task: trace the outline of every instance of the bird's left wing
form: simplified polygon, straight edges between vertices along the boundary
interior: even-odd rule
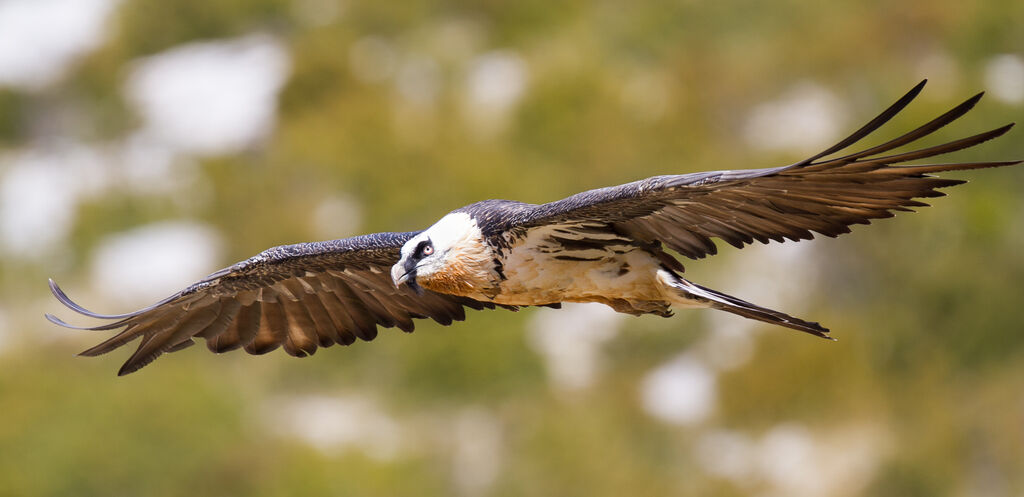
[[[413,331],[413,318],[430,318],[445,325],[465,318],[464,306],[474,309],[493,308],[494,304],[426,291],[421,296],[407,287],[395,288],[388,270],[398,260],[401,246],[416,233],[379,233],[338,240],[290,245],[271,248],[254,257],[214,273],[193,285],[151,306],[128,314],[102,315],[87,310],[75,303],[51,280],[50,287],[57,299],[71,309],[88,317],[111,321],[105,324],[77,329],[96,330],[123,329],[120,333],[80,354],[90,356],[106,353],[139,338],[142,343],[119,371],[119,375],[128,374],[150,363],[163,353],[177,351],[192,345],[194,338],[204,338],[210,350],[218,353],[241,348],[252,354],[263,354],[282,346],[290,355],[302,357],[335,343],[347,345],[358,339],[369,341],[377,335],[377,325]],[[75,328],[52,315],[46,314],[50,321],[65,327]]]
[[[824,159],[860,141],[896,115],[923,89],[923,81],[884,112],[850,136],[821,153],[795,164],[774,168],[709,172],[654,177],[623,185],[584,192],[559,201],[518,210],[497,229],[506,237],[519,235],[542,226],[558,227],[560,237],[577,246],[601,246],[610,231],[650,245],[660,243],[694,260],[717,252],[713,237],[740,248],[756,240],[761,242],[810,239],[815,232],[832,237],[849,232],[851,224],[867,224],[873,219],[892,217],[895,212],[928,205],[914,198],[943,196],[935,189],[959,184],[965,181],[934,177],[930,173],[1012,165],[1021,161],[936,164],[904,164],[912,161],[968,148],[1006,133],[1010,125],[939,145],[893,154],[886,153],[922,138],[965,114],[981,99],[981,93],[922,126],[888,142],[836,158]]]

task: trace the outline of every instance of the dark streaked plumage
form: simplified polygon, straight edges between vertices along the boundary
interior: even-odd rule
[[[419,295],[407,288],[397,288],[387,274],[403,243],[418,232],[406,233],[380,233],[339,240],[274,247],[258,255],[217,272],[178,293],[151,306],[128,314],[103,315],[90,312],[71,301],[51,279],[50,286],[57,299],[76,312],[90,317],[116,321],[102,325],[79,329],[96,330],[124,329],[112,338],[81,353],[87,357],[103,354],[143,336],[141,346],[118,373],[123,375],[141,368],[163,353],[184,348],[193,343],[193,338],[206,338],[209,349],[218,353],[243,348],[251,354],[263,354],[283,346],[289,354],[300,357],[314,353],[317,347],[327,347],[336,343],[348,345],[358,339],[370,341],[377,335],[377,326],[395,327],[411,332],[414,318],[430,318],[444,325],[465,319],[464,306],[474,309],[493,308],[496,304],[431,292]],[[73,327],[48,314],[51,321],[66,327]]]
[[[891,151],[928,135],[965,114],[982,98],[979,94],[919,128],[878,146],[828,159],[876,130],[909,104],[925,85],[921,83],[872,121],[828,150],[793,165],[772,168],[660,176],[622,185],[583,192],[542,206],[504,200],[486,200],[453,211],[422,232],[372,234],[341,240],[276,247],[216,273],[153,306],[123,315],[99,315],[74,304],[51,280],[52,292],[62,303],[82,315],[114,322],[81,329],[122,331],[81,355],[100,355],[141,337],[140,345],[118,374],[130,374],[162,354],[187,348],[198,336],[216,353],[241,348],[258,355],[280,347],[300,358],[332,344],[374,339],[378,325],[412,331],[414,319],[429,318],[446,325],[465,318],[464,307],[475,309],[539,305],[556,307],[561,302],[601,302],[623,313],[671,315],[670,306],[709,307],[828,338],[827,328],[692,283],[680,277],[684,268],[666,249],[696,260],[716,253],[715,237],[739,248],[757,242],[811,239],[815,233],[833,237],[850,231],[850,226],[928,205],[915,199],[942,196],[936,189],[964,183],[960,180],[933,177],[931,173],[1013,165],[1020,161],[906,165],[912,161],[964,149],[1004,134],[1012,124],[940,145],[899,153]],[[72,327],[50,314],[51,322]]]

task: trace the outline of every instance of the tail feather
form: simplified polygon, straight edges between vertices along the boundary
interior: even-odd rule
[[[801,331],[827,339],[834,340],[829,334],[830,330],[815,322],[806,321],[775,310],[769,309],[691,282],[680,277],[676,276],[670,281],[665,281],[676,296],[682,299],[684,303],[700,302],[714,309],[722,310],[748,318]]]

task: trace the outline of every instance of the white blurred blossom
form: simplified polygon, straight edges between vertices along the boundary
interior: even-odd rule
[[[482,137],[487,137],[503,130],[511,114],[525,93],[529,78],[528,65],[519,55],[511,51],[494,51],[479,56],[470,61],[465,83],[466,91],[463,106],[463,113],[472,131]]]
[[[485,495],[498,476],[501,467],[502,429],[500,422],[494,415],[480,408],[466,408],[455,417],[453,438],[453,477],[460,494],[467,497]]]
[[[36,89],[50,84],[63,75],[68,67],[75,59],[97,47],[103,41],[104,27],[112,12],[119,2],[114,0],[0,0],[0,86],[11,86],[26,89]]]
[[[832,429],[821,433],[814,432],[801,425],[793,423],[783,423],[773,428],[761,438],[756,451],[757,465],[762,477],[774,490],[768,494],[788,497],[847,496],[861,495],[879,466],[882,456],[888,450],[883,436],[876,428],[869,426],[851,426]]]
[[[757,444],[749,437],[739,432],[727,430],[710,430],[701,434],[694,445],[694,451],[696,459],[702,470],[711,475],[727,479],[740,484],[749,483],[754,479],[756,467],[755,450]]]
[[[360,451],[372,458],[382,461],[392,460],[400,454],[404,447],[404,435],[402,425],[371,399],[358,394],[345,395],[313,395],[272,399],[265,404],[264,415],[266,425],[280,436],[293,437],[306,444],[328,454],[333,454],[350,450]]]
[[[165,147],[154,143],[139,134],[134,134],[123,140],[102,145],[86,145],[75,143],[64,143],[20,150],[0,157],[0,252],[25,259],[37,259],[52,255],[64,244],[73,227],[78,207],[85,201],[119,190],[131,195],[169,197],[187,209],[199,205],[208,191],[193,163],[175,156]]]
[[[890,450],[883,432],[876,426],[869,424],[849,425],[813,430],[797,423],[785,422],[773,427],[759,437],[752,437],[738,431],[721,429],[711,430],[701,434],[693,446],[694,456],[700,469],[711,476],[729,480],[748,493],[770,497],[806,497],[829,496],[837,497],[861,495],[865,487],[870,484],[884,455]]]
[[[80,200],[100,192],[106,187],[110,180],[104,156],[98,150],[76,145],[67,145],[53,148],[25,150],[0,158],[0,252],[24,258],[36,258],[46,256],[64,242],[72,227]]]
[[[1006,103],[1018,105],[1024,103],[1024,58],[1015,54],[1003,54],[992,57],[985,65],[985,85],[990,94],[995,98]]]
[[[694,347],[705,363],[719,371],[727,371],[736,369],[746,364],[754,356],[755,342],[755,336],[750,329],[743,327],[722,326],[720,321],[715,323],[704,337]]]
[[[788,152],[799,154],[814,153],[832,144],[841,132],[840,125],[844,119],[844,110],[841,102],[832,92],[817,83],[804,82],[794,86],[775,100],[759,104],[748,114],[741,133],[749,145],[758,149]]]
[[[688,354],[683,354],[656,368],[643,379],[641,397],[643,407],[647,413],[665,422],[681,425],[692,425],[702,422],[715,411],[717,399],[717,381],[715,373],[700,361]]]
[[[321,200],[313,212],[312,220],[315,234],[321,239],[331,239],[342,238],[357,234],[362,222],[363,214],[363,207],[357,199],[349,195],[338,194]]]
[[[290,72],[290,61],[287,51],[279,41],[269,36],[252,35],[235,39],[184,44],[138,61],[128,79],[126,90],[128,98],[144,119],[144,132],[152,136],[154,141],[186,154],[209,155],[236,153],[255,144],[271,131],[276,121],[277,97]]]
[[[815,441],[812,433],[803,426],[795,424],[784,424],[774,428],[765,435],[758,448],[757,461],[759,468],[766,478],[777,486],[794,492],[788,495],[824,495],[821,478],[817,476],[804,474],[806,469],[817,466]]]
[[[169,295],[189,285],[218,268],[222,243],[220,235],[213,229],[200,223],[187,221],[169,221],[147,225],[122,233],[111,236],[101,242],[95,251],[92,262],[92,283],[96,290],[107,298],[126,306],[146,305]]]
[[[916,61],[915,68],[917,79],[928,79],[928,95],[932,98],[940,99],[953,97],[961,78],[961,71],[955,58],[946,51],[935,49],[927,52]]]
[[[558,390],[565,391],[582,390],[593,384],[600,369],[601,346],[616,336],[623,315],[601,304],[563,303],[561,309],[538,309],[529,325],[529,345],[543,357],[552,386]]]

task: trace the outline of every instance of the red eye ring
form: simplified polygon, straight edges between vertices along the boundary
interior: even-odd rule
[[[432,245],[425,245],[422,250],[422,254],[426,256],[432,255],[434,251],[434,249]]]

